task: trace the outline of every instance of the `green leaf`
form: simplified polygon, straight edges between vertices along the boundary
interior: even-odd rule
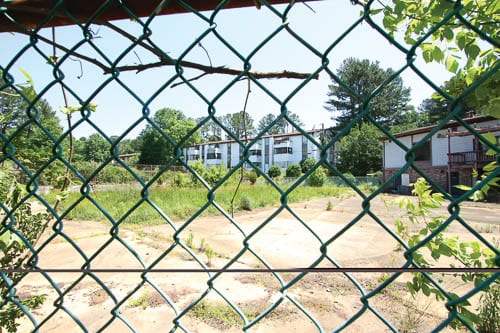
[[[24,76],[26,77],[28,85],[34,90],[35,90],[35,87],[34,82],[31,76],[28,72],[21,68],[19,68],[19,69]]]
[[[450,55],[446,57],[446,64],[447,70],[453,73],[457,73],[459,65],[458,61],[452,56],[451,57]]]
[[[465,48],[466,42],[466,33],[463,31],[461,31],[457,33],[456,38],[456,43],[460,50],[462,50]]]
[[[499,166],[496,163],[496,161],[494,161],[489,163],[483,167],[483,171],[488,172],[490,172],[496,169]]]
[[[444,54],[442,50],[439,47],[435,46],[434,47],[432,51],[432,55],[435,60],[438,61],[438,62],[443,60],[444,58]]]
[[[10,235],[11,235],[10,231],[6,230],[1,236],[0,234],[0,250],[3,252],[10,244]]]
[[[376,15],[383,11],[383,9],[375,9],[370,11],[370,15]]]
[[[472,189],[472,187],[464,185],[462,185],[458,184],[460,185],[455,185],[454,187],[461,190],[467,191]]]
[[[468,57],[468,58],[473,59],[477,58],[481,50],[476,44],[470,44],[465,47],[465,52]]]
[[[451,41],[453,39],[454,35],[453,30],[447,27],[446,27],[443,32],[443,36],[449,41]]]

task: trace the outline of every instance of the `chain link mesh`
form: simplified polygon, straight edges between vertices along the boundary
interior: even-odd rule
[[[218,21],[230,1],[221,1],[208,12],[196,11],[189,1],[174,1],[189,15],[195,16],[203,27],[176,59],[158,41],[163,32],[156,30],[157,13],[172,2],[161,1],[148,17],[140,17],[123,1],[104,1],[83,21],[78,13],[67,9],[64,1],[56,1],[46,16],[32,27],[18,21],[8,5],[2,1],[0,7],[2,19],[28,39],[8,62],[0,64],[3,81],[0,91],[18,94],[26,103],[27,121],[15,125],[15,131],[0,133],[2,148],[0,163],[13,162],[28,190],[14,207],[2,201],[2,235],[15,234],[26,249],[29,259],[28,269],[15,272],[5,270],[0,273],[6,291],[0,307],[20,310],[31,324],[30,331],[46,331],[59,317],[73,323],[74,331],[138,330],[127,310],[128,304],[147,292],[170,309],[164,318],[154,317],[159,323],[155,330],[191,331],[194,314],[216,298],[239,317],[242,330],[249,331],[281,315],[293,322],[295,317],[312,323],[308,331],[341,331],[355,328],[355,323],[368,316],[377,318],[383,330],[399,331],[385,310],[377,306],[377,298],[412,269],[422,268],[421,275],[439,290],[448,315],[432,329],[438,331],[448,327],[453,320],[461,321],[470,331],[476,331],[457,310],[457,304],[463,304],[498,279],[498,270],[479,285],[470,285],[468,291],[458,297],[425,267],[420,267],[415,258],[419,251],[452,224],[459,224],[469,232],[471,238],[477,240],[496,254],[495,266],[499,266],[499,250],[461,216],[461,204],[476,190],[500,174],[497,168],[487,178],[459,197],[452,197],[416,163],[415,152],[454,119],[480,141],[482,135],[461,117],[461,100],[498,72],[498,62],[459,97],[451,96],[425,74],[416,64],[418,47],[429,40],[433,33],[452,20],[460,19],[465,28],[475,32],[494,47],[499,47],[493,36],[485,35],[462,16],[463,5],[458,4],[409,49],[401,44],[374,19],[369,1],[360,17],[337,38],[323,31],[328,47],[320,50],[291,28],[289,22],[294,2],[280,7],[262,1],[263,9],[275,15],[280,23],[248,51],[240,50],[218,28]],[[324,142],[319,142],[289,115],[288,103],[322,73],[356,95],[356,91],[337,76],[330,60],[338,46],[362,25],[367,25],[393,45],[406,62],[362,103],[362,111],[349,125]],[[251,150],[271,127],[284,119],[321,152],[314,167],[285,187],[261,171],[262,177],[279,200],[278,206],[253,229],[241,224],[219,201],[220,189],[246,165],[258,171],[261,167],[250,160]],[[409,70],[454,105],[451,112],[416,144],[409,147],[370,114],[371,100],[396,78]],[[447,199],[448,214],[444,223],[412,247],[371,206],[395,180],[410,169],[414,170]],[[345,176],[328,157],[329,152],[363,118],[373,124],[389,139],[406,152],[406,163],[374,191],[368,195],[351,179]],[[359,209],[348,222],[332,234],[324,235],[289,204],[291,195],[321,166],[350,186],[361,201]],[[357,271],[343,270],[342,249],[336,246],[366,218],[382,228],[393,242],[403,248],[403,263],[390,270],[387,278],[370,288],[362,272],[370,272],[371,266],[367,263]],[[252,67],[253,60],[275,39],[284,34],[315,56],[318,64],[284,97],[280,97]],[[278,105],[280,114],[269,126],[252,137],[239,136],[219,120],[216,104],[242,80],[261,90],[274,109]],[[215,123],[241,148],[241,157],[216,184],[209,184],[185,159],[183,148],[190,144],[190,138],[209,122]],[[309,240],[316,244],[317,252],[312,260],[300,268],[282,271],[267,259],[273,255],[256,246],[256,239],[264,236],[282,214],[289,214]],[[179,139],[168,135],[153,118],[151,111],[155,99],[177,81],[206,104],[207,111],[197,125]],[[361,303],[348,317],[331,328],[325,327],[322,318],[293,292],[313,281],[330,278],[332,274],[342,281],[337,288],[354,289]],[[222,216],[241,246],[238,251],[230,253],[220,269],[212,269],[186,239],[192,226],[209,212]],[[145,178],[120,157],[119,143],[146,124],[154,129],[169,143],[175,154],[150,177]],[[206,189],[206,201],[187,215],[182,223],[175,222],[166,211],[168,204],[156,195],[156,185],[170,168],[179,164]],[[194,64],[189,61],[191,52],[209,37],[242,65],[237,71],[228,75],[215,93],[202,90],[190,76]],[[91,103],[97,95],[105,94],[110,85],[118,85],[142,111],[141,115],[118,136],[112,136],[101,128],[97,116],[102,110],[93,111]],[[70,134],[83,127],[90,128],[110,145],[109,155],[87,177],[74,165],[66,149]],[[135,197],[135,205],[125,208],[122,216],[113,216],[106,198],[93,187],[93,180],[110,164],[120,165],[138,184],[125,195]],[[226,282],[247,258],[253,258],[259,268],[242,271],[265,280],[271,297],[266,306],[251,314]],[[152,254],[154,259],[131,245],[130,230],[124,227],[128,220],[146,209],[153,210],[154,219],[161,219],[170,230],[170,236],[160,239],[160,250]],[[56,134],[42,122],[40,101],[61,86],[81,107],[79,115],[62,133]],[[139,46],[149,50],[158,63],[157,73],[165,76],[164,84],[145,100],[123,63]],[[100,19],[112,5],[139,27],[135,32],[125,32],[127,46],[108,55],[99,47],[94,25],[112,27]],[[41,193],[39,181],[56,166],[65,168],[78,185],[80,194],[57,208]],[[65,220],[81,205],[95,211],[106,224],[100,225],[102,243],[95,249],[81,239],[75,239]],[[13,74],[17,63],[25,54],[36,55],[51,72],[51,77],[38,92],[20,87]],[[17,227],[18,211],[28,202],[43,206],[50,216],[49,233],[38,242]],[[84,91],[68,82],[66,71],[75,54],[84,49],[91,55],[85,60],[106,73]],[[43,162],[34,169],[19,155],[18,137],[34,128],[41,131],[45,146],[51,146],[51,155],[41,157]],[[72,23],[82,35],[81,39],[64,36],[56,45],[64,54],[56,59],[43,44],[50,41],[44,29],[51,20],[62,17]],[[19,292],[25,285],[46,284],[51,288],[51,311],[41,315],[26,304]],[[189,280],[192,285],[205,285],[194,299],[182,305],[162,279],[162,275],[171,277],[170,281]],[[75,297],[92,297],[79,294],[84,285],[95,285],[94,296],[104,298],[108,303],[95,302],[90,316],[86,316],[71,303]],[[61,242],[70,245],[65,250],[79,255],[79,267],[69,266],[64,254],[50,249]],[[117,257],[117,267],[101,267],[100,257],[114,252],[128,258],[125,267]],[[61,263],[56,267],[47,267],[39,259],[45,253],[61,256]],[[189,257],[189,266],[176,267],[169,264],[169,258],[180,254]],[[120,289],[112,272],[119,272],[125,284]],[[211,64],[198,69],[207,73],[215,68]],[[133,67],[138,73],[147,69],[140,63]],[[159,66],[170,66],[174,70],[166,71]],[[89,76],[85,69],[80,76]],[[82,222],[78,228],[87,228]]]

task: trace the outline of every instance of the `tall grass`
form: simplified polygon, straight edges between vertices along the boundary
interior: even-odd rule
[[[155,224],[165,222],[162,213],[174,220],[185,219],[197,213],[204,216],[209,215],[215,215],[219,212],[214,203],[218,205],[228,213],[233,208],[235,212],[246,208],[238,206],[242,197],[248,198],[252,208],[256,208],[272,206],[280,206],[282,194],[270,185],[258,185],[242,184],[234,200],[234,207],[231,207],[231,202],[235,189],[236,184],[228,184],[217,189],[212,195],[207,189],[200,187],[169,187],[152,189],[146,198],[141,197],[139,189],[131,188],[127,190],[109,190],[92,192],[90,198],[85,198],[69,211],[66,217],[71,219],[104,221],[110,218],[127,223]],[[318,188],[299,186],[286,196],[288,203],[308,200],[313,198],[339,196],[351,190],[344,187],[329,186]],[[72,193],[63,201],[62,210],[66,209],[82,197],[79,193]],[[47,200],[54,200],[54,196],[50,195]],[[208,200],[213,196],[213,201]],[[108,218],[104,212],[108,214]]]

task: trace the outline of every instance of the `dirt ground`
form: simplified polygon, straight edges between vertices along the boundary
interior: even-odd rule
[[[190,332],[242,332],[243,323],[227,305],[224,298],[239,308],[251,320],[265,312],[265,317],[247,330],[253,332],[310,332],[331,331],[347,324],[344,332],[384,332],[392,330],[377,316],[385,317],[397,330],[412,332],[426,332],[436,327],[448,315],[443,303],[431,301],[425,297],[409,298],[404,283],[413,276],[401,274],[388,288],[363,302],[360,289],[368,293],[378,287],[385,277],[382,273],[353,273],[348,277],[341,273],[310,273],[297,280],[298,273],[223,273],[219,275],[191,272],[148,273],[142,278],[140,273],[109,272],[88,274],[60,272],[45,276],[33,273],[25,277],[17,289],[19,297],[37,294],[48,295],[44,305],[32,311],[33,318],[40,324],[40,332],[80,332],[84,331],[125,332],[135,330],[139,332],[167,332],[174,326],[172,322],[193,302],[204,296],[202,303],[178,319],[183,329]],[[197,269],[201,267],[197,260],[213,268],[221,268],[231,262],[230,269],[283,268],[307,267],[319,260],[318,267],[334,267],[332,262],[321,258],[321,242],[328,241],[360,215],[362,203],[358,197],[319,199],[290,205],[292,212],[284,210],[275,216],[277,207],[238,213],[234,218],[238,228],[223,216],[201,217],[191,221],[177,236],[170,225],[146,226],[125,226],[113,231],[107,223],[65,220],[59,233],[48,232],[45,238],[50,240],[40,253],[38,267],[46,269],[79,269],[88,260],[92,269],[138,269],[152,265],[158,269]],[[396,241],[371,216],[365,215],[327,246],[326,253],[335,263],[344,267],[400,267],[404,261],[403,253],[396,250]],[[500,206],[466,203],[461,208],[460,216],[490,241],[500,236],[499,214]],[[387,206],[383,203],[396,197],[386,196],[374,199],[370,204],[370,211],[394,230],[394,222],[402,213],[396,205]],[[447,231],[465,241],[474,237],[455,220]],[[470,288],[446,276],[441,276],[447,289],[459,294]],[[191,251],[197,259],[180,246],[173,246],[174,235],[188,244],[191,236]],[[19,332],[33,331],[31,322],[24,320]],[[206,256],[207,246],[213,250],[213,256]],[[180,228],[184,221],[176,221],[176,227]],[[331,210],[326,209],[330,200],[333,205]],[[448,214],[444,207],[439,213]],[[316,319],[317,326],[309,317]],[[448,263],[439,263],[443,268]]]

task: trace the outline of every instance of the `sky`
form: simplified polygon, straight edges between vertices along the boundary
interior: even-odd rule
[[[167,15],[156,17],[149,26],[152,32],[151,41],[171,57],[208,65],[242,69],[246,58],[251,65],[252,71],[267,72],[291,71],[312,73],[320,67],[322,60],[310,47],[322,54],[359,18],[361,7],[351,5],[350,0],[335,0],[295,4],[288,16],[287,26],[309,46],[303,44],[287,31],[282,29],[282,19],[266,7],[223,10],[215,16],[215,26],[211,26],[209,20],[211,12],[202,12],[204,19],[192,14]],[[70,105],[79,105],[76,96],[83,100],[91,99],[98,109],[90,116],[90,122],[81,122],[74,132],[77,137],[88,136],[99,128],[107,135],[121,135],[128,131],[124,138],[135,138],[147,124],[142,118],[144,114],[153,115],[156,110],[165,107],[176,108],[192,118],[207,117],[210,110],[218,116],[243,110],[248,90],[248,80],[238,81],[231,75],[207,75],[191,82],[192,87],[186,84],[171,86],[181,80],[175,79],[176,71],[172,65],[138,72],[133,71],[121,72],[114,78],[90,62],[80,61],[61,50],[57,50]],[[306,82],[295,79],[263,79],[251,83],[246,109],[256,123],[267,113],[279,114],[282,105],[299,116],[307,129],[333,126],[332,113],[324,109],[330,82],[329,75],[323,71],[318,78]],[[27,71],[32,76],[37,91],[57,110],[65,104],[60,85],[54,83],[54,71],[43,55],[51,57],[53,50],[49,45],[40,40],[29,46],[29,37],[20,34],[0,33],[0,66],[15,78],[16,84],[27,81],[20,69]],[[104,26],[92,25],[94,36],[91,42],[82,42],[82,30],[77,27],[57,27],[54,34],[57,42],[79,53],[104,62],[113,62],[119,66],[153,62],[159,59],[141,47],[130,48],[131,42]],[[406,56],[366,23],[361,23],[327,54],[330,70],[335,73],[343,60],[349,57],[379,61],[381,67],[397,70],[404,66]],[[401,74],[405,86],[411,87],[411,102],[416,107],[433,93],[433,89],[408,68]],[[416,62],[417,67],[439,85],[452,76],[441,64],[426,64],[420,57]],[[143,34],[141,25],[128,19],[112,22],[135,36]],[[203,72],[184,68],[183,76],[187,79],[194,78]],[[52,29],[42,29],[41,36],[52,38]],[[282,13],[287,6],[277,5],[276,9]],[[73,122],[77,123],[80,118],[79,114],[73,114]],[[62,121],[66,115],[58,111]]]

